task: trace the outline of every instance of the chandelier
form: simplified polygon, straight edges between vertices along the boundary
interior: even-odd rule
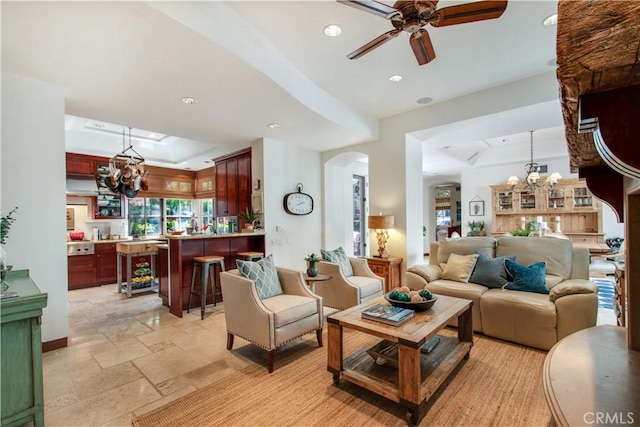
[[[148,188],[148,170],[145,170],[145,160],[139,153],[135,151],[131,142],[131,127],[129,127],[128,141],[129,145],[125,149],[125,128],[122,132],[123,138],[123,151],[112,157],[109,162],[109,175],[103,178],[103,182],[112,192],[125,194],[126,197],[131,198],[136,197],[140,189],[146,191]]]
[[[562,178],[558,172],[555,172],[548,176],[544,182],[541,180],[540,173],[540,165],[533,160],[533,131],[530,131],[530,162],[525,165],[525,177],[523,182],[521,184],[518,177],[514,175],[508,178],[507,184],[511,186],[512,191],[516,190],[516,188],[534,193],[538,188],[545,189],[550,191],[554,189],[557,183],[558,179]]]

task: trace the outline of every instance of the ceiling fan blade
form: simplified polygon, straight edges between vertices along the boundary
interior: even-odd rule
[[[438,27],[474,22],[484,20],[499,18],[506,9],[508,1],[481,1],[446,7],[436,10],[430,21],[431,25]]]
[[[403,30],[395,29],[385,33],[373,40],[354,51],[346,56],[350,59],[356,59],[362,56],[380,46],[390,40],[396,37]]]
[[[410,44],[419,65],[424,65],[432,61],[436,56],[434,49],[431,42],[430,37],[427,31],[423,29],[421,29],[411,34],[410,39]]]
[[[350,6],[363,11],[388,19],[396,15],[402,16],[401,12],[395,8],[391,7],[379,2],[371,0],[337,0],[339,3]]]

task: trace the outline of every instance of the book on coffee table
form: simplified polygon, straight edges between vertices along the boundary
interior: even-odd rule
[[[362,318],[376,321],[396,326],[400,325],[412,318],[414,315],[414,311],[409,309],[383,304],[376,304],[362,312]]]

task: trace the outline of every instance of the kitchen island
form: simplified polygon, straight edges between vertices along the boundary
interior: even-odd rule
[[[218,255],[224,257],[225,265],[227,270],[236,268],[235,260],[238,252],[255,251],[265,253],[265,233],[257,231],[249,233],[236,233],[216,235],[199,234],[193,235],[166,236],[169,248],[168,252],[169,274],[169,302],[170,312],[178,317],[182,317],[184,311],[187,307],[193,269],[193,258],[200,256]],[[198,296],[193,298],[192,305],[197,308],[200,303]]]

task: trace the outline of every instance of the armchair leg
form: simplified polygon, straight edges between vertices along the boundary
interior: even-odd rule
[[[267,364],[268,372],[271,373],[273,372],[273,368],[275,352],[275,349],[273,349],[267,351]]]
[[[234,339],[234,335],[228,332],[227,335],[227,350],[231,350],[233,346]]]
[[[323,329],[321,328],[316,330],[316,335],[319,346],[319,347],[323,347],[322,336]]]

